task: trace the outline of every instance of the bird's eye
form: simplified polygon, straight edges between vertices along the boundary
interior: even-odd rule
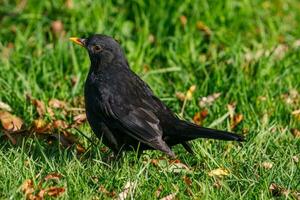
[[[95,45],[94,47],[93,45],[93,50],[96,52],[100,52],[102,49],[103,48],[99,45]]]

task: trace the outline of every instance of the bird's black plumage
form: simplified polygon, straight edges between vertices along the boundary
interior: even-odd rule
[[[159,150],[174,158],[175,156],[170,147],[181,143],[187,151],[192,152],[191,148],[188,141],[198,138],[210,138],[224,140],[230,140],[243,141],[243,137],[236,134],[223,131],[205,128],[196,125],[189,122],[178,119],[169,108],[155,96],[149,86],[132,71],[130,69],[124,53],[121,47],[113,38],[103,35],[94,35],[86,39],[72,38],[73,41],[83,46],[87,49],[91,62],[91,66],[85,84],[85,100],[87,119],[94,133],[102,140],[104,144],[111,148],[114,152],[118,153],[123,150],[138,149],[140,150],[153,149]]]

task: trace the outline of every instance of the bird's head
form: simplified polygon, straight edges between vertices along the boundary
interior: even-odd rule
[[[126,61],[123,51],[121,47],[117,41],[111,37],[104,35],[100,34],[96,34],[87,38],[83,38],[71,37],[70,40],[77,44],[86,48],[88,52],[92,65],[98,65],[109,64],[114,61],[120,61],[118,62]]]

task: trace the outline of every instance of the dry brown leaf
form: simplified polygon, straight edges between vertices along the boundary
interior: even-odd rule
[[[296,138],[300,138],[300,130],[295,128],[292,128],[291,131],[294,137]]]
[[[203,121],[208,115],[208,111],[209,110],[205,109],[200,112],[196,112],[194,116],[193,117],[193,122],[198,125],[202,125]]]
[[[45,181],[52,180],[54,180],[59,181],[62,177],[62,175],[56,172],[52,172],[54,173],[50,173],[46,176],[44,178]]]
[[[47,132],[51,130],[51,128],[50,124],[47,124],[44,120],[40,118],[41,119],[37,119],[33,121],[32,130],[37,133],[43,133]]]
[[[49,196],[53,197],[57,197],[61,195],[65,192],[65,188],[61,187],[52,186],[50,187],[45,189],[45,191],[41,190],[40,192],[44,191],[43,192],[43,193],[48,195]]]
[[[184,172],[184,173],[193,171],[186,165],[186,164],[178,162],[174,162],[170,164],[167,169],[168,172],[176,173],[180,173]]]
[[[237,125],[241,123],[243,119],[244,118],[242,114],[235,114],[232,120],[231,121],[231,129],[233,129],[237,127]]]
[[[196,24],[196,26],[198,30],[203,32],[205,35],[210,36],[211,36],[212,32],[210,28],[206,25],[205,24],[204,22],[200,21],[199,20]]]
[[[192,181],[191,181],[190,177],[186,176],[183,176],[183,179],[184,181],[187,186],[191,186],[192,185]]]
[[[176,92],[176,94],[175,94],[177,99],[178,99],[183,102],[183,100],[184,102],[186,97],[185,94],[182,92]]]
[[[262,163],[262,167],[268,170],[272,168],[273,167],[273,163],[265,161],[265,162]]]
[[[186,95],[185,95],[187,100],[192,100],[193,94],[194,93],[196,89],[196,85],[192,85],[192,87],[191,85],[189,89],[186,93]]]
[[[86,115],[85,113],[81,113],[83,114],[79,114],[75,116],[74,117],[73,119],[76,124],[81,124],[85,122],[87,120]]]
[[[128,181],[125,185],[123,191],[120,193],[119,194],[117,200],[125,200],[130,192],[133,192],[135,186],[135,182]]]
[[[52,22],[51,25],[51,30],[53,34],[57,37],[59,37],[65,35],[64,27],[63,22],[59,20],[56,20]]]
[[[221,96],[221,93],[214,93],[206,97],[202,97],[199,101],[199,106],[202,108],[210,106]]]
[[[209,110],[206,109],[202,110],[200,114],[202,119],[205,119],[208,115],[208,111]]]
[[[69,127],[69,125],[67,124],[68,123],[62,120],[54,120],[52,123],[53,128],[60,129],[65,129]]]
[[[219,176],[217,177],[227,176],[229,175],[229,171],[226,169],[222,168],[218,168],[213,170],[212,170],[207,174],[210,176]]]
[[[182,26],[183,26],[184,28],[187,23],[187,17],[183,15],[181,16],[180,17],[180,21]]]
[[[12,132],[20,130],[23,124],[23,123],[22,119],[6,111],[0,111],[0,120],[2,125],[4,129],[8,131],[12,131]]]
[[[170,194],[160,199],[161,200],[175,200],[177,193],[177,192]]]
[[[25,195],[28,200],[29,198],[35,190],[34,189],[33,180],[29,179],[28,179],[24,181],[21,187],[21,190]]]
[[[108,197],[112,197],[111,198],[116,196],[116,195],[115,191],[111,191],[111,192],[106,189],[103,185],[100,185],[100,188],[99,186],[98,191],[108,196]]]
[[[68,9],[72,9],[73,7],[73,0],[67,0],[65,1],[65,5]]]
[[[105,194],[109,194],[109,191],[102,185],[100,185],[98,189],[98,191]]]
[[[66,107],[66,102],[58,100],[59,99],[51,99],[48,103],[49,106],[53,108],[60,109],[62,109]]]
[[[158,166],[159,162],[159,160],[155,159],[151,159],[150,162],[152,164],[155,166]]]
[[[7,112],[12,112],[12,108],[7,104],[1,101],[0,102],[0,110],[9,111]]]
[[[278,44],[280,45],[276,46],[273,52],[273,54],[275,58],[275,59],[280,60],[284,57],[287,52],[288,52],[289,48],[287,45],[283,44]]]
[[[232,104],[228,104],[227,106],[230,118],[231,119],[233,119],[235,113],[236,105],[235,103],[230,103]]]
[[[193,122],[198,125],[201,125],[202,123],[202,119],[199,112],[196,112],[194,116],[193,117]]]
[[[213,186],[214,187],[218,189],[220,189],[222,186],[222,184],[218,178],[214,183]]]
[[[295,89],[290,89],[288,93],[282,94],[281,97],[285,102],[286,104],[294,106],[293,105],[299,106],[298,105],[300,104],[298,104],[300,100],[300,96],[298,91]]]
[[[275,197],[281,196],[282,196],[282,195],[287,197],[289,195],[290,191],[283,187],[278,185],[278,184],[273,183],[269,186],[269,190],[272,195],[273,196],[277,196]]]
[[[39,116],[42,117],[44,116],[46,112],[46,108],[44,102],[41,101],[36,99],[31,99],[32,104],[36,107],[37,111]]]
[[[163,189],[162,185],[160,185],[155,192],[155,197],[158,198],[159,198],[160,195]]]
[[[86,150],[81,144],[77,144],[76,147],[77,153],[81,154],[86,152]]]

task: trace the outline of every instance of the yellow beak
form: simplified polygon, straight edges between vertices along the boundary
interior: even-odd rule
[[[80,38],[74,37],[69,38],[71,41],[81,46],[85,47],[85,40]]]

